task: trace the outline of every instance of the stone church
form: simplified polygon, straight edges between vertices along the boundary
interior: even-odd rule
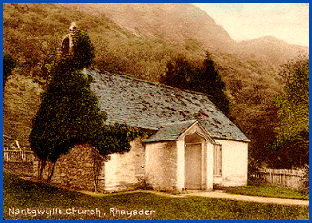
[[[248,148],[249,140],[236,125],[231,122],[204,94],[175,88],[138,79],[132,77],[93,70],[83,69],[84,73],[94,78],[91,88],[98,98],[100,109],[107,113],[106,125],[111,125],[115,123],[124,124],[149,132],[151,136],[147,138],[138,138],[132,141],[130,152],[123,154],[111,154],[109,159],[101,164],[97,185],[94,185],[93,153],[94,149],[87,145],[77,145],[67,154],[61,156],[55,166],[55,170],[52,182],[68,186],[91,190],[111,191],[127,190],[147,186],[156,190],[174,191],[193,190],[211,190],[216,184],[224,187],[233,186],[244,186],[247,182]],[[63,39],[61,49],[62,54],[70,55],[72,46],[75,42],[75,35],[76,25],[72,24],[68,34]]]

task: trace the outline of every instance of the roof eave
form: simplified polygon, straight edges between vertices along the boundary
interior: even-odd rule
[[[211,137],[215,140],[231,140],[236,141],[247,142],[248,143],[252,141],[248,139],[236,139],[224,137]]]
[[[167,139],[163,140],[145,140],[142,142],[146,144],[149,143],[162,142],[177,141],[177,139]]]

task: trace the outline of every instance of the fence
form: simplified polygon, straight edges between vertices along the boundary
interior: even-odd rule
[[[27,150],[23,150],[20,148],[4,148],[3,153],[3,171],[5,172],[9,172],[16,175],[21,176],[28,177],[32,177],[34,174],[33,162],[35,158],[34,153],[31,151]]]
[[[301,187],[302,185],[302,180],[301,180],[304,174],[304,170],[300,169],[295,170],[291,169],[260,169],[255,175],[256,178],[265,180],[266,182],[275,185],[279,185],[277,186],[292,188],[297,189]]]
[[[33,162],[35,158],[35,157],[32,151],[19,150],[5,149],[4,147],[3,154],[3,161],[6,162]]]

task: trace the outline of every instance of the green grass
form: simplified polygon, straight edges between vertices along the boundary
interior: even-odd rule
[[[239,220],[248,219],[257,219],[261,220],[274,219],[309,219],[309,207],[296,207],[268,204],[263,204],[239,201],[234,201],[223,199],[217,199],[198,197],[173,198],[168,196],[162,196],[146,192],[124,193],[94,196],[72,191],[69,191],[49,185],[31,182],[20,179],[10,174],[4,173],[4,182],[3,184],[4,194],[3,198],[4,202],[4,219],[172,219],[176,220],[183,219],[204,219],[208,220],[219,219],[228,220],[235,219]],[[33,217],[31,214],[26,214],[18,215],[9,213],[9,208],[19,210],[28,208],[32,211],[36,209],[62,208],[64,210],[75,207],[77,209],[82,209],[93,210],[96,208],[101,209],[103,217],[103,212],[108,213],[104,218],[97,215],[68,215],[38,215]],[[157,213],[152,217],[144,216],[144,218],[137,215],[131,218],[123,217],[115,217],[109,215],[111,207],[117,207],[127,209],[128,211],[139,210],[153,210]]]
[[[255,196],[272,197],[281,198],[298,199],[305,200],[309,200],[309,193],[307,192],[303,192],[298,190],[286,188],[278,187],[267,185],[258,185],[254,186],[250,186],[237,188],[226,189],[226,193],[237,194]]]

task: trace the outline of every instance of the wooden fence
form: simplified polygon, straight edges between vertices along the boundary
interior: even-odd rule
[[[3,153],[3,162],[33,162],[35,158],[34,154],[32,151],[26,150],[16,150],[8,149],[4,148]]]
[[[3,153],[3,171],[5,172],[9,172],[16,175],[20,176],[29,177],[33,177],[34,173],[33,163],[35,159],[35,156],[33,152],[20,147],[18,148],[4,148]]]
[[[279,186],[284,187],[298,189],[302,186],[302,180],[301,180],[304,174],[304,170],[300,169],[295,170],[293,169],[260,169],[255,175],[256,178],[264,180],[268,183]]]

